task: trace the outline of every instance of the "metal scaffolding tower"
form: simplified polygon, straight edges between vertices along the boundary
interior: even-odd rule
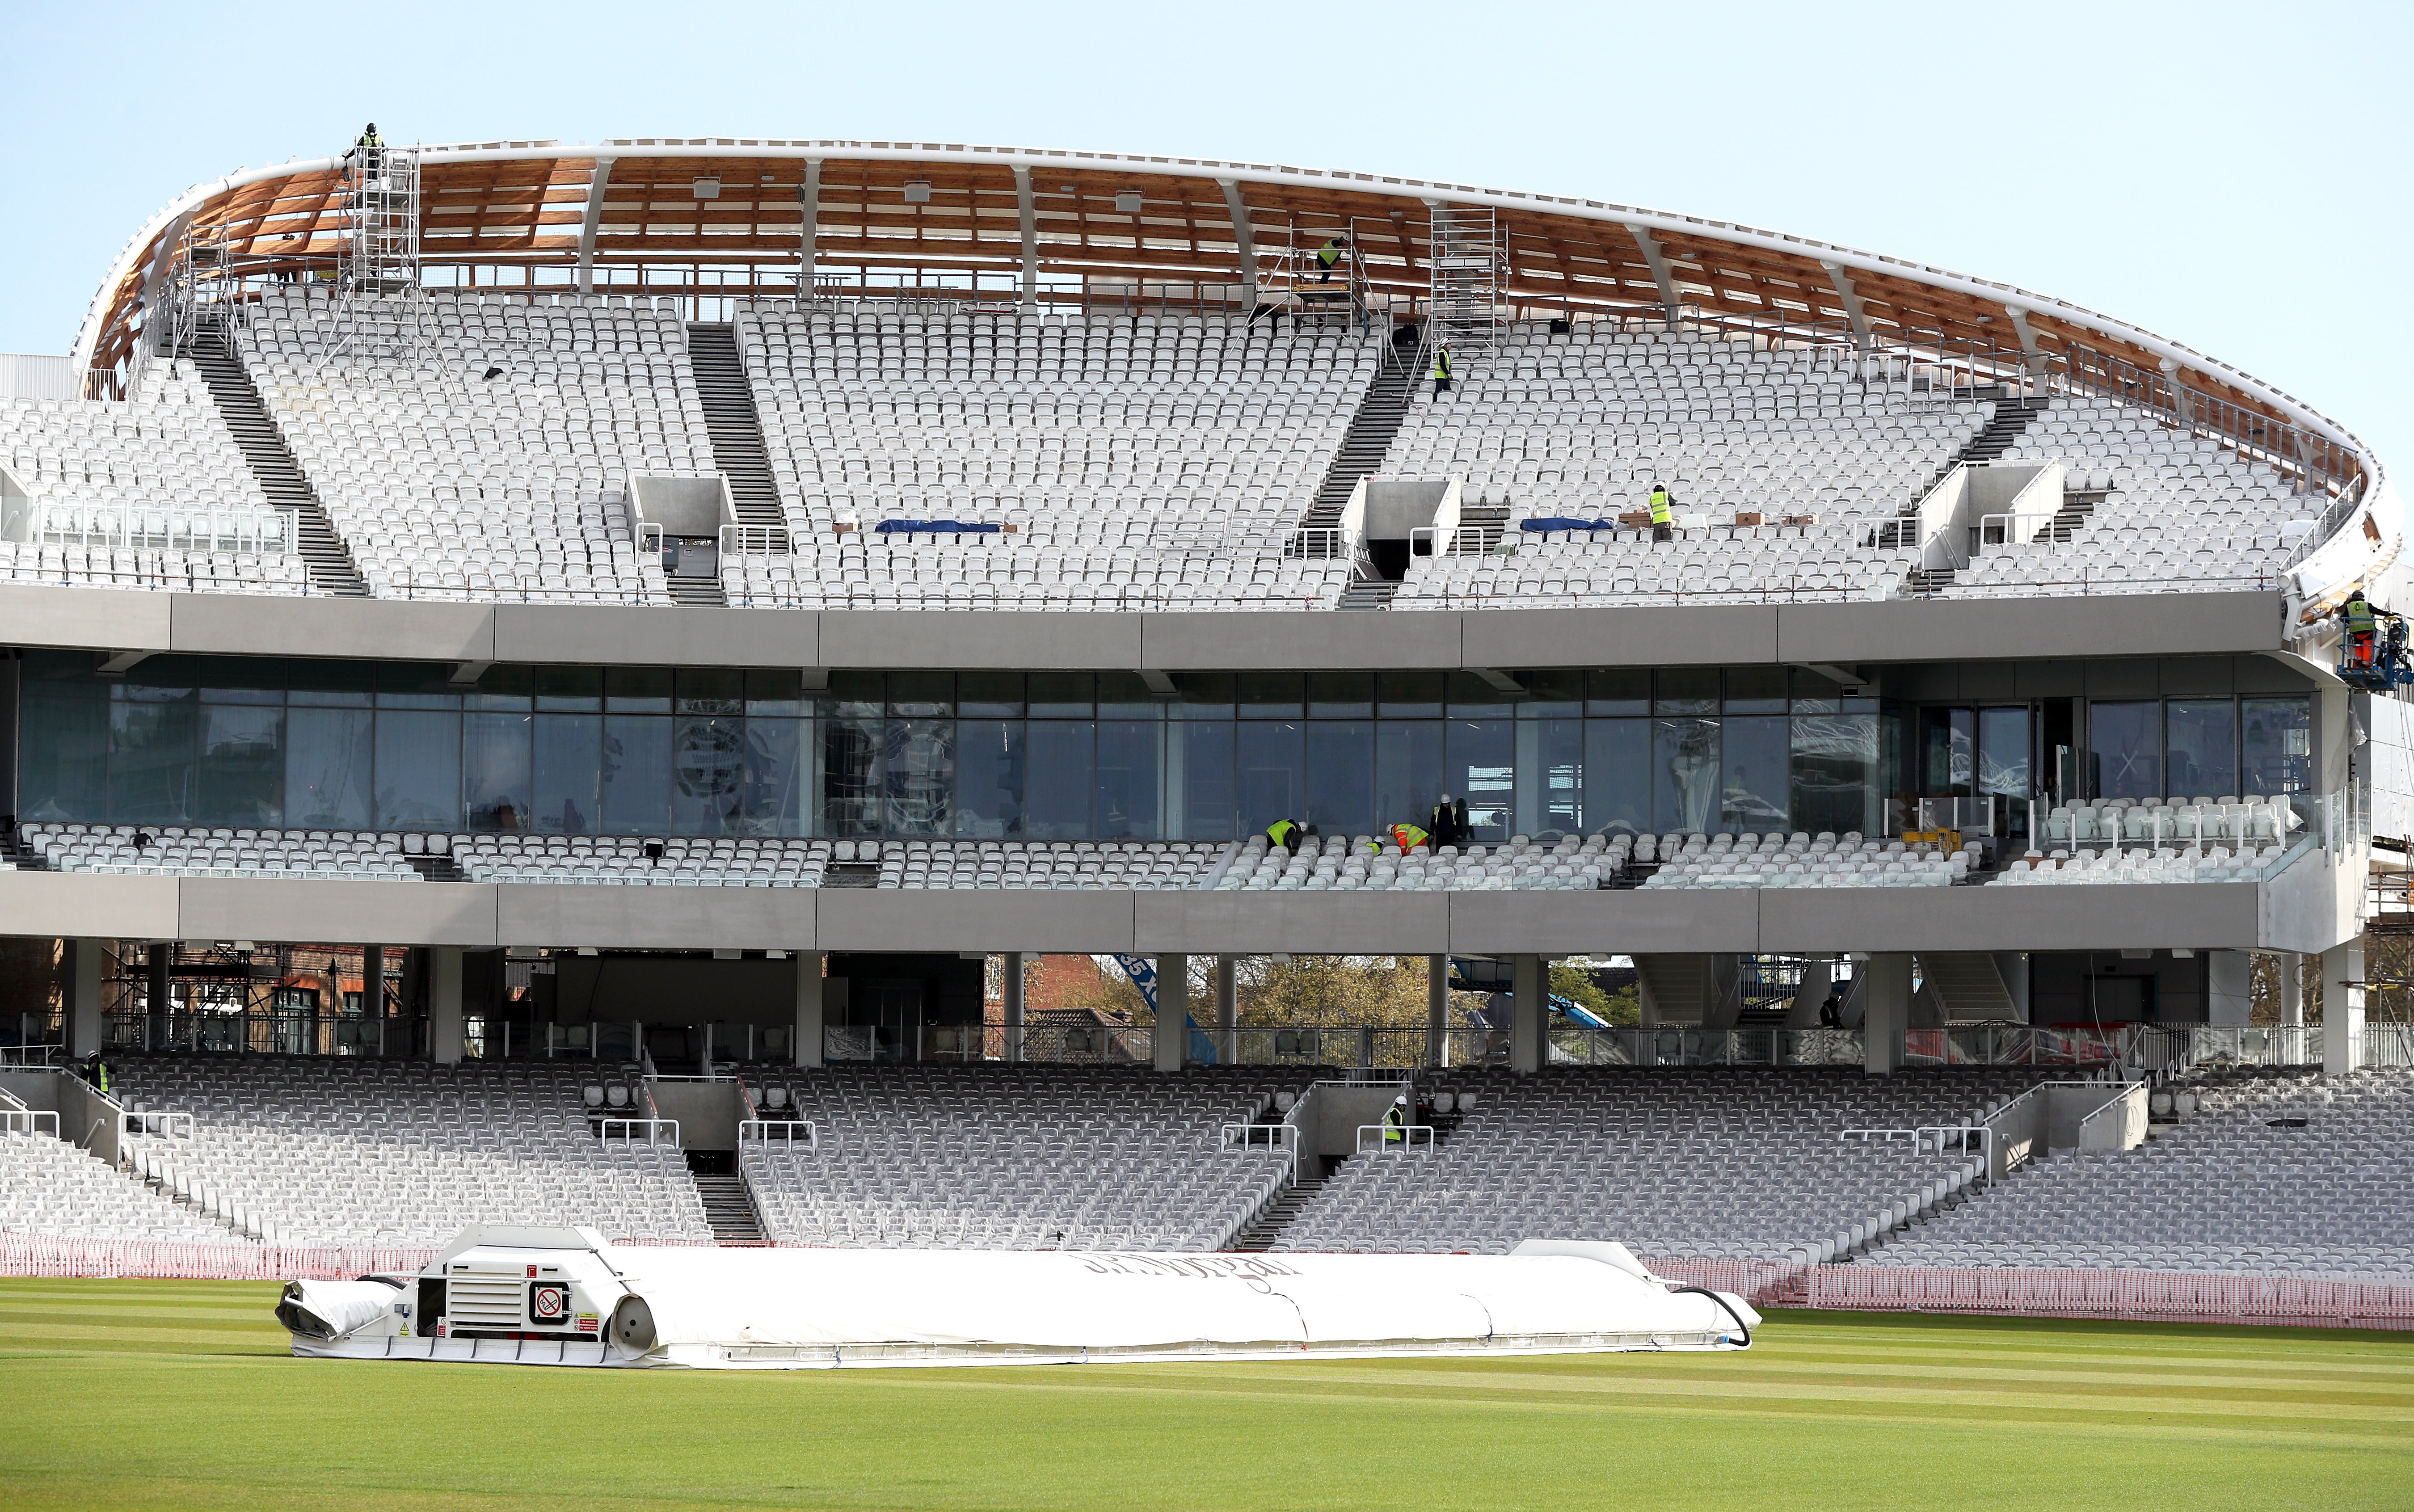
[[[336,289],[341,310],[342,349],[352,356],[405,357],[423,347],[425,298],[422,284],[420,166],[417,149],[357,145],[345,156],[337,221]]]
[[[1507,247],[1496,212],[1488,208],[1434,207],[1430,214],[1429,262],[1431,273],[1428,343],[1447,346],[1460,369],[1490,348],[1499,337],[1508,283]]]

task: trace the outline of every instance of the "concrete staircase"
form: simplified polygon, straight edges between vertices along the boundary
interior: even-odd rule
[[[1242,1253],[1261,1253],[1268,1250],[1290,1222],[1295,1219],[1349,1156],[1329,1158],[1330,1168],[1325,1177],[1302,1179],[1276,1195],[1258,1217],[1232,1243],[1231,1250]]]
[[[1704,953],[1633,956],[1639,978],[1640,993],[1659,1023],[1722,1030],[1733,1028],[1739,1006],[1738,983],[1732,957],[1721,957]]]
[[[1363,395],[1317,495],[1299,526],[1306,530],[1335,528],[1358,482],[1378,470],[1404,419],[1416,378],[1413,352],[1387,346],[1378,370]],[[1319,547],[1306,554],[1320,556],[1327,554]]]
[[[1921,952],[1917,957],[1925,986],[1933,992],[1948,1021],[2015,1020],[2020,1016],[1992,955],[1982,952]]]
[[[733,324],[726,322],[698,322],[687,326],[690,355],[717,467],[728,479],[738,523],[751,527],[783,530],[787,523],[769,465],[758,412],[738,349]]]
[[[756,1247],[768,1245],[743,1178],[734,1173],[695,1172],[693,1177],[716,1243],[724,1246]]]
[[[271,505],[298,515],[296,538],[313,592],[365,598],[370,594],[349,551],[328,519],[309,482],[268,414],[256,387],[226,338],[223,327],[214,322],[201,326],[182,354],[193,361]]]

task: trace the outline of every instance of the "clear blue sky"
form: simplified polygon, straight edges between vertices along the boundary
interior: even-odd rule
[[[11,66],[0,111],[0,350],[64,352],[111,257],[149,214],[186,185],[242,167],[336,151],[370,118],[394,141],[664,135],[857,136],[1110,149],[1328,166],[1569,194],[1738,220],[2000,278],[2135,321],[2228,361],[2312,403],[2378,447],[2399,473],[2414,466],[2408,344],[2408,152],[2414,149],[2414,7],[2405,4],[1654,5],[1146,7],[883,5],[422,4],[387,8],[0,3]]]

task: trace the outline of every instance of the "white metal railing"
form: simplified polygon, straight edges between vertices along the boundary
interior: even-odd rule
[[[1989,1153],[1996,1130],[1984,1121],[1976,1124],[1915,1126],[1911,1128],[1849,1128],[1840,1131],[1840,1139],[1856,1139],[1865,1145],[1873,1139],[1887,1143],[1904,1139],[1912,1142],[1914,1154],[1939,1154],[1953,1150],[1971,1151],[1974,1148],[1981,1154]]]
[[[490,568],[446,570],[432,573],[399,575],[371,568],[363,573],[380,597],[429,601],[505,601],[621,604],[664,604],[670,601],[664,589],[645,585],[573,586],[563,583],[509,571]]]
[[[1408,1153],[1420,1142],[1429,1153],[1434,1147],[1434,1129],[1429,1125],[1376,1123],[1358,1125],[1356,1133],[1356,1151],[1361,1154],[1369,1152],[1368,1135],[1376,1135],[1375,1152]]]
[[[2060,550],[2071,549],[2073,541],[2055,539],[2050,527],[2059,512],[2019,512],[1984,513],[1979,517],[1977,545],[1981,551],[1992,547],[2042,544]]]
[[[813,1120],[788,1119],[757,1119],[739,1120],[737,1137],[740,1143],[751,1141],[761,1143],[802,1143],[817,1149],[819,1143],[818,1126]]]
[[[1300,1131],[1297,1125],[1287,1121],[1273,1124],[1226,1123],[1219,1127],[1219,1149],[1244,1149],[1260,1144],[1281,1151],[1288,1156],[1289,1182],[1296,1183],[1298,1177]]]
[[[55,1060],[64,1056],[64,1047],[53,1044],[22,1044],[14,1045],[0,1046],[0,1067],[15,1066],[25,1067],[52,1067]]]
[[[794,549],[791,532],[786,526],[765,526],[728,524],[719,528],[718,548],[722,555],[790,553]],[[660,526],[647,526],[656,531],[659,536]]]
[[[1476,556],[1485,555],[1488,549],[1485,537],[1498,534],[1498,527],[1463,524],[1450,526],[1415,526],[1409,532],[1409,552],[1412,558],[1420,556]]]
[[[625,1140],[634,1140],[639,1130],[645,1130],[648,1145],[659,1144],[662,1130],[668,1128],[671,1146],[678,1149],[680,1145],[680,1127],[678,1119],[655,1117],[635,1117],[622,1118],[607,1117],[599,1120],[598,1139],[610,1139],[616,1127],[622,1131],[621,1137]]]
[[[297,550],[297,513],[273,508],[197,509],[121,502],[87,503],[26,500],[0,524],[0,537],[24,544],[283,556]]]
[[[179,1137],[189,1140],[197,1137],[197,1125],[192,1113],[155,1110],[129,1110],[124,1116],[123,1134],[159,1137]]]
[[[42,1132],[42,1120],[48,1120],[50,1135],[60,1137],[59,1115],[54,1111],[17,1108],[0,1109],[0,1134],[36,1134]]]
[[[1748,1029],[1722,1030],[1662,1028],[1555,1029],[1549,1030],[1549,1059],[1552,1064],[1654,1065],[1793,1065],[1861,1064],[1865,1058],[1863,1036],[1859,1030],[1825,1029]]]

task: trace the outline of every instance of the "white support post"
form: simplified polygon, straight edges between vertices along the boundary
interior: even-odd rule
[[[1545,994],[1547,979],[1545,957],[1523,954],[1512,956],[1512,996],[1510,1049],[1512,1072],[1522,1075],[1540,1072],[1545,1060],[1547,1008]]]
[[[1681,303],[1669,262],[1647,228],[1636,223],[1627,223],[1626,228],[1636,243],[1653,276],[1661,299],[1667,327],[1673,331],[1679,323]]]
[[[2301,1030],[2304,1025],[2302,993],[2302,956],[2294,952],[2278,952],[2273,955],[2279,988],[2278,994],[2280,1024],[2285,1028]]]
[[[2048,357],[2027,318],[2027,312],[2018,306],[2007,304],[2004,308],[2010,320],[2022,349],[2028,370],[2033,377],[2042,378],[2047,375]]]
[[[594,259],[601,217],[610,177],[616,159],[599,156],[595,161],[588,192],[579,241],[576,284],[581,295],[594,292]]]
[[[824,1064],[824,954],[818,951],[797,951],[793,955],[797,969],[796,1000],[791,1046],[793,1062],[799,1067],[818,1067]]]
[[[1871,330],[1855,287],[1840,263],[1824,259],[1820,265],[1827,274],[1843,305],[1857,348],[1866,351],[1871,345]]]
[[[1175,1073],[1184,1069],[1188,1037],[1188,958],[1186,955],[1160,955],[1155,957],[1155,1023],[1152,1037],[1154,1066],[1159,1073]]]
[[[1448,1060],[1449,957],[1445,953],[1428,956],[1428,1008],[1426,1065],[1438,1069],[1446,1067]]]
[[[808,157],[805,161],[805,177],[798,190],[801,217],[797,296],[800,302],[812,299],[816,262],[816,246],[818,235],[818,215],[823,158]]]
[[[1242,289],[1242,303],[1245,312],[1254,312],[1259,301],[1259,269],[1249,214],[1236,180],[1224,178],[1216,180],[1223,192],[1232,228],[1236,250],[1236,264]]]
[[[1237,957],[1229,954],[1216,956],[1215,974],[1215,1042],[1219,1058],[1229,1061],[1236,1056],[1235,1032],[1237,1026]]]
[[[464,1057],[465,1034],[463,1000],[464,953],[462,947],[439,945],[428,948],[428,1001],[431,1057],[437,1064],[457,1065]]]
[[[1906,1056],[1906,1032],[1911,1007],[1913,956],[1902,952],[1872,955],[1861,967],[1868,978],[1861,994],[1864,1006],[1862,1028],[1865,1044],[1865,1070],[1870,1074],[1888,1075],[1903,1066]]]
[[[102,1011],[104,942],[97,939],[77,939],[68,942],[67,1009],[68,1054],[79,1060],[100,1050],[104,1027]]]
[[[2322,953],[2322,1036],[2323,1068],[2326,1074],[2338,1075],[2360,1069],[2364,1023],[2363,943],[2361,936]]]
[[[1030,169],[1026,166],[1012,169],[1017,196],[1021,233],[1021,303],[1026,305],[1036,304],[1039,269],[1038,238],[1035,200]]]
[[[1003,1059],[1009,1063],[1022,1060],[1025,988],[1025,956],[1020,952],[1006,952],[1001,956],[1001,994],[1003,1019]]]

